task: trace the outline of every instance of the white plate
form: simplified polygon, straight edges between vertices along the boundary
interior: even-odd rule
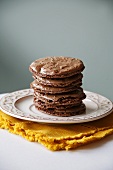
[[[31,89],[25,89],[23,90],[17,91],[10,93],[3,97],[2,98],[0,102],[0,109],[7,114],[11,116],[25,120],[33,121],[36,122],[55,123],[78,123],[87,122],[99,119],[111,113],[113,106],[112,102],[108,99],[103,96],[100,95],[92,92],[86,91],[84,91],[86,95],[86,99],[82,101],[85,103],[86,107],[86,113],[79,115],[68,117],[61,117],[48,115],[37,110],[34,105],[33,102],[33,90]]]

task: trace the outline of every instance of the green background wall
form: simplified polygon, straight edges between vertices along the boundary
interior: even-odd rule
[[[28,69],[31,62],[36,59],[42,57],[56,55],[61,55],[80,58],[84,63],[86,67],[85,72],[84,70],[83,88],[89,91],[92,91],[104,95],[113,101],[113,1],[108,0],[44,0],[31,0],[33,1],[25,0],[1,0],[0,3],[0,93],[9,92],[21,89],[28,88],[30,83],[33,79],[31,74]]]

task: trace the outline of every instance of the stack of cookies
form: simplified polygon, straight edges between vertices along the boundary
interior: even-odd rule
[[[83,74],[81,73],[84,69],[85,68],[83,62],[80,60],[75,58],[59,56],[59,57],[52,56],[54,57],[48,57],[39,59],[35,61],[31,64],[29,68],[33,75],[34,79],[34,80],[31,84],[31,88],[35,89],[34,90],[34,104],[37,109],[47,114],[53,115],[56,116],[73,116],[79,114],[81,114],[85,112],[86,108],[83,102],[82,101],[86,96],[81,86],[82,82]]]

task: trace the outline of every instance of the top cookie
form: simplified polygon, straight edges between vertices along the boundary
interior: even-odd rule
[[[41,77],[54,78],[62,78],[69,77],[73,75],[77,74],[83,71],[85,67],[82,61],[76,58],[67,57],[61,56],[55,57],[57,56],[53,56],[51,57],[41,58],[37,60],[32,63],[31,64],[29,68],[29,69],[32,73],[37,75]]]

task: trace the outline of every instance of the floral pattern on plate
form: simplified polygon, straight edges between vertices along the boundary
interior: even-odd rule
[[[86,99],[83,100],[86,106],[86,111],[84,114],[68,117],[61,117],[48,115],[37,110],[34,105],[33,102],[33,90],[31,89],[23,89],[25,90],[21,90],[13,92],[8,94],[3,97],[2,98],[0,102],[0,109],[7,114],[16,118],[20,118],[20,119],[32,121],[36,122],[51,123],[80,123],[92,121],[102,118],[106,116],[112,112],[113,105],[111,101],[105,97],[101,95],[92,92],[86,91],[84,91],[86,95]]]

